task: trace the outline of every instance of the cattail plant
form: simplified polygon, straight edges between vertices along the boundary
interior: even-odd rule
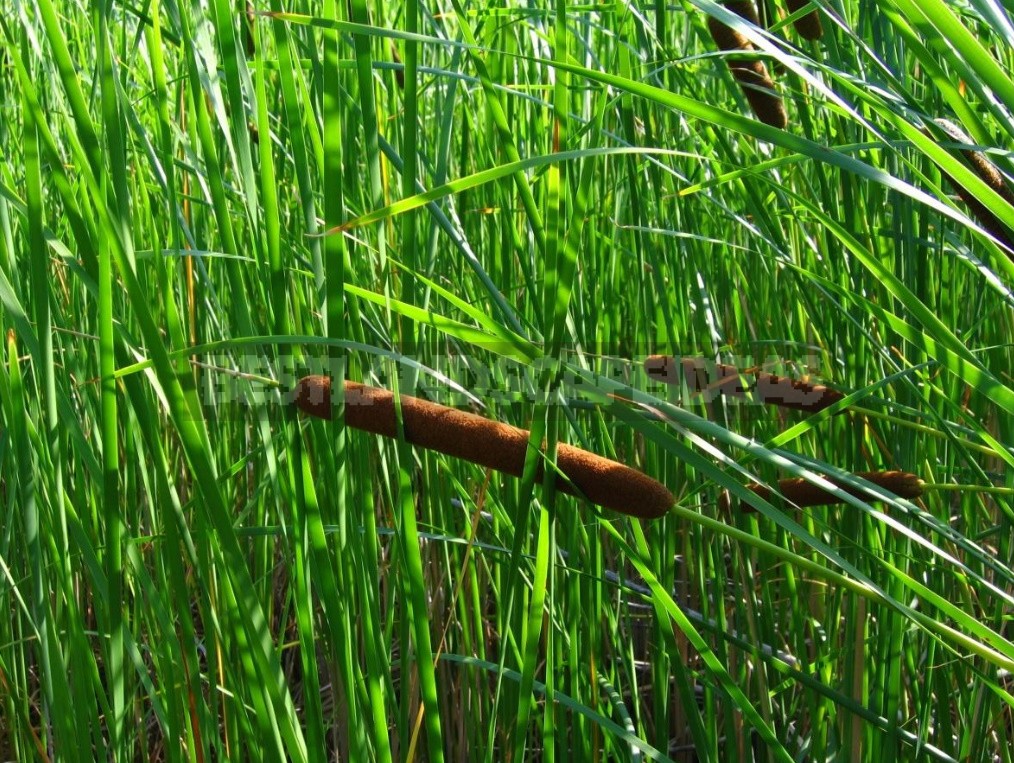
[[[821,38],[823,34],[822,26],[819,14],[816,10],[812,10],[794,21],[794,27],[797,33],[806,40],[815,40]],[[810,0],[786,0],[786,4],[790,13],[794,13],[807,5]]]
[[[245,47],[247,58],[253,58],[256,53],[256,48],[253,33],[253,28],[256,23],[256,10],[251,2],[247,2],[246,6],[244,31],[245,39]]]
[[[807,507],[838,504],[845,501],[838,497],[802,478],[788,478],[777,481],[777,492],[787,500],[800,507]],[[855,476],[877,485],[901,498],[912,499],[917,498],[923,494],[924,483],[917,475],[900,471],[859,472]],[[831,477],[826,478],[849,495],[866,500],[871,499],[868,493]],[[758,483],[750,483],[746,487],[765,500],[771,500],[774,494],[771,489]],[[725,506],[729,506],[729,496],[727,492],[723,492],[720,502]],[[744,501],[740,504],[743,511],[754,511],[753,507]]]
[[[1010,249],[1014,250],[1014,237],[1011,230],[1003,223],[973,194],[948,174],[941,172],[954,189],[959,198],[968,206],[971,213],[988,232]],[[1014,206],[1014,195],[996,166],[981,152],[970,149],[963,149],[961,153],[978,177],[1008,203]],[[956,124],[946,119],[938,119],[933,122],[947,137],[958,143],[973,144],[976,142]],[[1008,252],[1008,256],[1014,259],[1014,255]]]
[[[401,66],[402,60],[395,44],[392,40],[390,47],[392,62],[400,66],[394,70],[396,83],[399,89],[403,91],[405,88],[405,73],[404,68]]]
[[[758,119],[766,124],[783,129],[788,125],[788,118],[780,96],[775,92],[774,85],[763,62],[757,59],[743,60],[736,57],[727,57],[727,63],[731,73],[738,82],[746,98]],[[716,45],[723,51],[734,51],[749,52],[756,49],[748,39],[738,32],[710,16],[707,21],[709,31]],[[755,25],[760,25],[755,7],[750,0],[724,3],[726,8]]]
[[[719,363],[710,364],[701,358],[677,358],[661,355],[652,355],[645,360],[645,370],[650,378],[672,385],[679,385],[685,381],[690,392],[708,392],[744,398],[751,392],[764,403],[811,413],[822,410],[845,397],[842,393],[825,386],[806,382],[753,369],[740,370],[734,366]],[[752,377],[754,383],[744,384],[744,376]]]
[[[402,395],[400,400],[404,437],[411,444],[515,476],[521,476],[529,442],[529,432],[506,424],[413,397]],[[594,503],[637,518],[648,519],[663,516],[674,503],[674,496],[664,485],[635,469],[569,445],[559,444],[557,452],[557,466],[567,479],[557,481],[557,489],[571,495],[582,496]],[[345,423],[352,428],[392,438],[397,436],[397,419],[393,392],[347,381],[345,385]],[[304,412],[323,419],[331,419],[331,378],[323,376],[306,376],[298,382],[295,392],[295,404]],[[542,479],[543,469],[540,463],[537,479]]]

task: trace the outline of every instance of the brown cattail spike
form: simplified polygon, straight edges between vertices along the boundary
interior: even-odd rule
[[[972,214],[988,232],[1009,248],[1014,249],[1014,237],[1011,230],[994,215],[982,202],[947,173],[942,173],[960,198],[969,208]],[[983,153],[969,149],[963,149],[961,153],[981,180],[1011,205],[1014,205],[1014,195],[997,168]],[[933,122],[942,130],[947,137],[957,143],[972,144],[976,142],[956,124],[946,119],[938,119]],[[1009,252],[1008,257],[1014,258]]]
[[[409,443],[515,476],[521,476],[529,441],[529,432],[506,424],[413,397],[402,395],[400,401],[405,440]],[[628,515],[645,519],[662,517],[676,501],[671,492],[662,484],[635,469],[566,444],[559,444],[557,452],[557,466],[569,481],[558,480],[557,487],[561,492],[585,496],[592,502]],[[346,381],[345,386],[345,422],[350,427],[392,438],[397,436],[397,423],[393,392]],[[309,376],[300,380],[295,391],[295,403],[304,412],[323,419],[331,419],[331,379],[323,376]],[[538,478],[542,479],[543,471],[540,464]]]
[[[787,500],[800,507],[831,505],[845,502],[838,497],[801,478],[792,478],[778,480],[778,492]],[[917,498],[923,494],[923,481],[916,475],[900,471],[859,472],[855,476],[877,485],[901,498],[912,499]],[[871,500],[870,494],[843,483],[839,479],[826,478],[847,494],[866,500]],[[773,493],[768,487],[755,483],[750,483],[747,487],[765,500],[771,500]],[[745,511],[753,511],[752,507],[744,501],[740,507]]]
[[[822,26],[819,14],[816,10],[812,10],[794,21],[794,27],[797,33],[806,40],[815,40],[821,38],[823,34]],[[786,0],[786,4],[790,13],[795,13],[804,7],[809,4],[809,0]]]
[[[763,62],[756,60],[739,60],[731,57],[726,59],[731,73],[738,82],[752,109],[759,120],[771,126],[783,129],[788,125],[787,113]],[[724,51],[736,51],[749,52],[754,50],[754,46],[743,35],[710,16],[707,21],[709,31],[717,46]],[[756,25],[760,24],[753,2],[726,2],[724,7]]]
[[[392,41],[390,46],[392,61],[399,67],[394,70],[396,83],[401,90],[405,90],[405,73],[398,50],[394,42]]]
[[[756,26],[761,27],[761,22],[756,7],[752,0],[731,0],[723,4],[727,9]]]
[[[728,395],[745,399],[747,392],[752,392],[764,403],[811,413],[819,412],[845,397],[842,393],[827,387],[751,369],[742,371],[733,366],[719,363],[709,363],[701,358],[677,358],[661,355],[653,355],[645,359],[645,370],[650,378],[675,386],[685,382],[690,392],[698,392]],[[744,384],[744,375],[754,378],[753,384]]]
[[[244,26],[245,44],[246,54],[248,58],[253,58],[256,53],[256,48],[253,33],[253,29],[256,22],[256,11],[252,3],[248,2],[246,5],[246,12],[245,16],[246,22]]]

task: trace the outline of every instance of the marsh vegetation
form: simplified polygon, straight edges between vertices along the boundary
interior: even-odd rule
[[[5,338],[0,410],[0,758],[28,761],[753,760],[1012,760],[1014,445],[1011,141],[1014,131],[1014,21],[1000,0],[886,0],[747,3],[464,3],[459,0],[98,3],[0,0],[0,318]],[[480,456],[497,444],[481,437],[434,450],[388,417],[383,435],[344,425],[340,398],[308,417],[292,402],[300,378],[369,384],[398,417],[397,394],[459,409],[529,438],[505,474]],[[554,464],[563,444],[630,467],[672,493],[663,517],[642,521],[583,499]],[[801,507],[787,499],[800,487],[822,489],[820,505]],[[672,357],[673,378],[651,372],[653,356]],[[775,406],[774,392],[804,396]]]

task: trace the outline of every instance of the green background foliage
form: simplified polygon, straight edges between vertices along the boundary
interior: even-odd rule
[[[1012,760],[1012,490],[1014,390],[1010,379],[1014,265],[1001,243],[955,199],[949,176],[1013,229],[1014,209],[964,162],[960,149],[981,148],[1006,173],[1014,127],[1014,22],[1000,0],[817,0],[825,37],[802,41],[781,3],[764,0],[768,29],[753,27],[713,2],[512,3],[220,0],[96,3],[0,0],[0,318],[6,339],[0,398],[0,759],[29,760],[782,760]],[[287,394],[301,374],[322,371],[471,409],[532,431],[533,442],[568,442],[628,463],[667,484],[678,500],[665,519],[642,523],[561,494],[536,479],[534,449],[521,480],[296,413]],[[824,380],[849,396],[816,416],[665,386],[647,379],[641,363],[650,353],[674,353]],[[880,495],[807,510],[756,496],[745,485],[794,475],[814,481],[877,469],[915,471],[927,484],[918,502]],[[709,13],[745,34],[775,79],[790,119],[786,131],[757,122],[706,29]],[[973,144],[960,146],[931,126],[941,116],[961,124]]]

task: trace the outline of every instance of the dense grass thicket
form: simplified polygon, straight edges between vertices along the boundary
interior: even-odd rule
[[[0,1],[0,319],[5,339],[0,377],[0,760],[123,761],[511,760],[1010,761],[1014,758],[1014,566],[1013,196],[1005,187],[1014,132],[1014,7],[1000,0],[760,0],[758,26],[742,17],[744,3],[403,0]],[[391,389],[532,430],[521,479],[341,425],[345,403],[335,394],[332,421],[303,416],[291,402],[296,381],[311,372]],[[555,444],[568,443],[633,466],[668,486],[677,502],[663,519],[640,522],[555,489]],[[824,383],[846,396],[815,414],[648,377],[644,360],[660,353]],[[840,503],[800,509],[766,486],[791,476],[834,491]],[[926,483],[911,501],[850,475],[885,470],[912,472]]]

